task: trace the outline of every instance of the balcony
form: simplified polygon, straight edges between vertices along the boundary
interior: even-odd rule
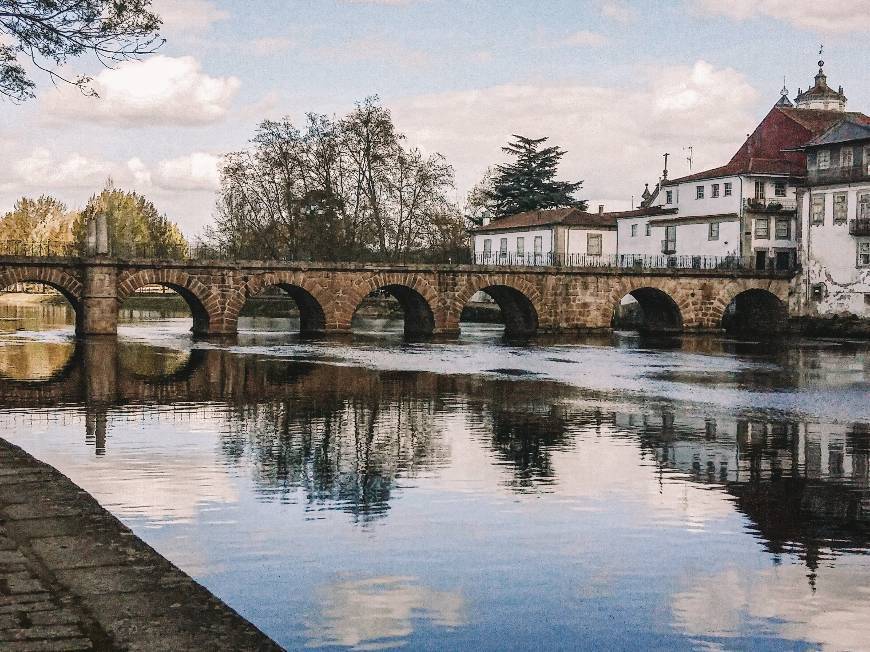
[[[671,255],[676,253],[676,241],[670,240],[661,240],[661,250],[662,254],[667,255]]]
[[[832,166],[826,169],[812,168],[809,169],[807,178],[808,186],[840,183],[844,182],[865,181],[870,180],[870,166],[852,165],[854,166]]]
[[[870,236],[870,218],[859,218],[850,220],[849,225],[849,234],[855,236]]]
[[[744,198],[743,205],[745,211],[761,213],[772,213],[795,212],[797,208],[796,200],[782,197],[776,197],[772,198]]]

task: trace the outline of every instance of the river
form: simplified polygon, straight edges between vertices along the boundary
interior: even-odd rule
[[[129,311],[117,339],[77,343],[65,308],[1,306],[0,311],[0,427],[4,437],[67,474],[143,539],[287,648],[352,649],[731,649],[738,648],[855,650],[870,642],[870,345],[858,342],[811,340],[752,342],[711,336],[649,341],[629,332],[586,339],[503,343],[498,326],[466,324],[458,342],[403,343],[400,322],[367,320],[352,339],[299,340],[290,319],[244,319],[236,342],[193,342],[188,318]]]

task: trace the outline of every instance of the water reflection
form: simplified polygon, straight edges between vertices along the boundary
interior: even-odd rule
[[[734,409],[573,385],[553,379],[597,356],[598,348],[537,350],[487,347],[473,362],[498,356],[514,361],[488,373],[399,370],[346,363],[349,356],[401,358],[409,369],[453,354],[451,347],[356,348],[337,361],[316,344],[169,348],[115,338],[80,340],[35,341],[26,356],[9,344],[0,347],[0,422],[8,436],[67,472],[157,546],[288,646],[480,648],[578,646],[615,647],[630,638],[638,647],[742,647],[810,645],[852,650],[867,634],[868,610],[862,588],[870,577],[870,429],[864,421],[842,423],[737,403]],[[849,349],[833,364],[822,347],[698,356],[695,350],[628,349],[637,374],[704,392],[710,377],[738,392],[777,390],[786,386],[860,389],[869,375],[864,350]],[[58,373],[34,372],[33,358],[41,358]],[[540,367],[537,377],[507,371]],[[823,614],[839,609],[840,626]],[[65,422],[34,423],[39,414]]]

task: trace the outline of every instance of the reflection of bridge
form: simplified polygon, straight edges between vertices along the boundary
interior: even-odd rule
[[[501,307],[508,335],[527,335],[537,332],[567,332],[609,328],[618,305],[629,294],[641,304],[650,331],[719,330],[727,308],[733,301],[739,314],[766,329],[787,317],[793,272],[723,269],[490,267],[454,265],[185,261],[0,257],[0,289],[24,281],[46,283],[61,292],[76,310],[78,334],[115,334],[119,304],[139,289],[154,284],[172,288],[186,300],[193,316],[193,332],[203,335],[233,334],[237,329],[238,316],[247,299],[270,287],[280,287],[298,304],[302,332],[349,332],[354,312],[364,298],[377,289],[396,297],[405,312],[405,328],[407,335],[456,335],[463,307],[478,290],[488,293]]]

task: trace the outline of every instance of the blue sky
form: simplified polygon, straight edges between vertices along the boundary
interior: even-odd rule
[[[142,191],[192,235],[211,218],[220,154],[243,148],[261,119],[286,115],[299,119],[305,112],[341,113],[368,95],[378,94],[412,144],[445,154],[456,170],[456,201],[501,156],[500,147],[512,133],[548,137],[568,151],[563,167],[564,177],[585,180],[583,197],[611,208],[623,208],[661,173],[661,153],[670,151],[672,175],[689,171],[683,147],[694,146],[694,170],[722,164],[777,99],[784,75],[792,95],[812,82],[819,43],[824,41],[829,83],[844,86],[851,110],[870,111],[866,73],[870,52],[870,0],[813,1],[796,0],[674,0],[670,2],[474,0],[154,0],[168,41],[155,58],[105,71],[91,61],[74,61],[71,69],[92,74],[102,99],[85,99],[72,89],[55,89],[41,77],[38,99],[21,105],[0,104],[0,210],[9,208],[17,196],[50,193],[77,207],[111,175],[117,185]]]

